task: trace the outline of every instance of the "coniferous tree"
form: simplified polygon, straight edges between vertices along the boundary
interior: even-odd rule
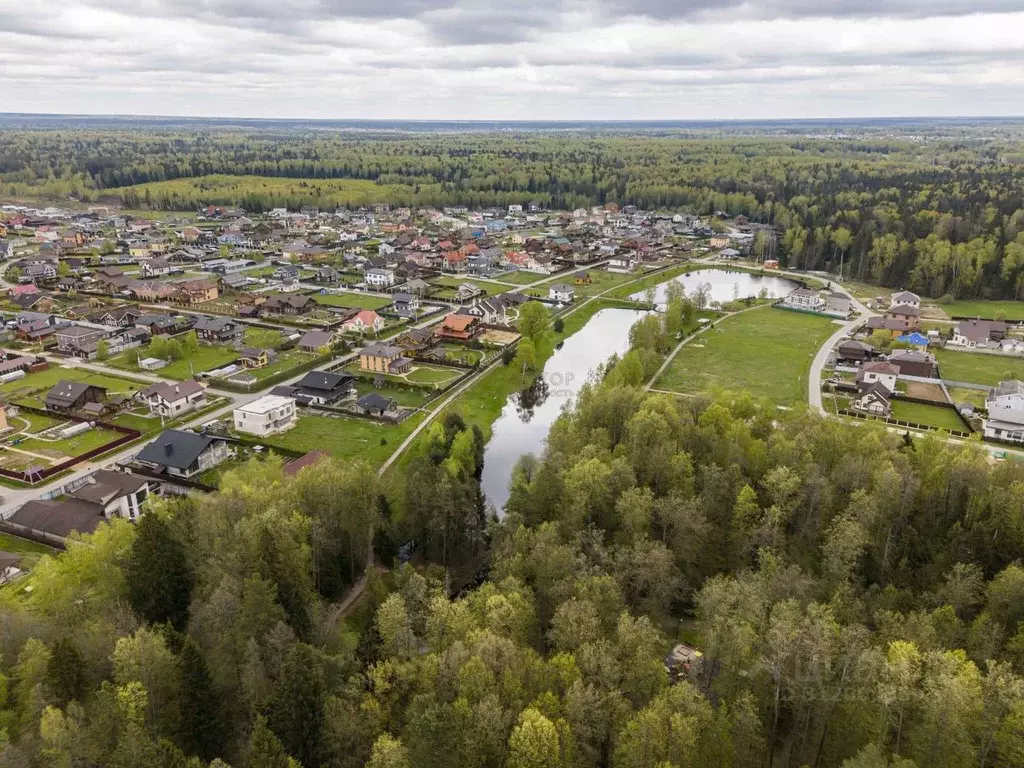
[[[58,705],[63,709],[72,700],[81,700],[86,689],[85,665],[81,654],[73,642],[67,638],[60,638],[54,644],[47,664],[46,681],[51,694]]]
[[[283,670],[282,680],[271,705],[270,725],[286,750],[305,766],[318,766],[322,751],[325,698],[325,685],[316,655],[311,647],[302,643],[297,643],[288,655]]]
[[[189,754],[197,755],[206,761],[216,755],[221,744],[221,723],[218,698],[212,684],[205,659],[196,643],[190,638],[186,638],[180,654],[181,695],[180,702],[180,743]]]
[[[166,521],[156,513],[149,513],[142,516],[137,526],[138,530],[130,551],[126,568],[129,598],[133,611],[142,618],[153,623],[169,621],[175,629],[183,630],[188,618],[188,609],[194,581],[183,546],[172,534]]]
[[[270,728],[265,717],[260,714],[255,720],[248,746],[248,768],[290,768],[296,764],[288,755],[280,740]]]

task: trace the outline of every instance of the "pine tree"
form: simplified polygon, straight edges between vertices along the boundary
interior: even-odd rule
[[[138,524],[138,530],[129,555],[126,569],[129,597],[132,608],[137,615],[153,624],[168,621],[178,630],[183,630],[188,618],[188,610],[193,584],[193,578],[183,546],[173,536],[166,521],[155,512],[142,516]]]
[[[291,651],[285,663],[281,683],[272,702],[270,723],[273,730],[287,751],[305,766],[319,766],[323,733],[325,697],[325,684],[314,650],[306,644],[297,643]]]
[[[266,718],[261,715],[256,718],[249,742],[247,764],[249,768],[289,768],[293,763],[286,752],[281,742],[268,725]]]
[[[199,648],[191,638],[186,638],[180,656],[181,693],[180,704],[180,733],[179,742],[189,754],[197,755],[206,761],[215,756],[221,743],[219,702],[213,689],[207,664]]]
[[[66,638],[60,638],[54,644],[47,664],[46,675],[46,683],[56,703],[64,709],[71,700],[81,700],[86,688],[86,683],[84,661],[79,651],[72,641]]]

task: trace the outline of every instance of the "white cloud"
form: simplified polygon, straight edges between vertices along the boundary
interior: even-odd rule
[[[485,0],[280,0],[0,0],[0,108],[4,111],[323,118],[520,119],[661,119],[758,117],[1021,114],[1018,92],[1024,76],[1024,0],[987,0],[964,4],[894,2],[881,17],[876,2],[849,0],[828,4],[828,19],[808,0],[750,0],[723,4],[616,0],[496,3]]]

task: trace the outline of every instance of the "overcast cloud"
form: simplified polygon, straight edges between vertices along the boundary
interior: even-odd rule
[[[662,119],[1024,114],[1024,0],[821,0],[520,0],[513,2],[473,0],[0,0],[0,111],[68,113],[313,118],[510,119]]]

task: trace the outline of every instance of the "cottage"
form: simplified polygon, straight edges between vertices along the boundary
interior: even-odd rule
[[[383,416],[396,410],[396,401],[391,398],[386,398],[376,393],[368,393],[356,401],[355,405],[356,409],[366,415]]]
[[[47,394],[44,402],[46,409],[59,413],[69,413],[79,410],[87,403],[100,403],[106,399],[106,388],[82,382],[60,380]]]
[[[100,469],[90,476],[87,483],[71,493],[70,498],[77,501],[95,505],[97,514],[108,519],[116,517],[131,520],[137,519],[143,512],[142,506],[151,493],[151,484],[149,480],[138,475],[104,469]]]
[[[288,316],[292,316],[306,314],[316,306],[314,299],[307,295],[282,295],[278,294],[270,296],[262,306],[264,312]]]
[[[798,288],[786,296],[783,302],[784,305],[792,308],[813,311],[821,311],[825,305],[825,300],[823,300],[818,292],[805,288]]]
[[[378,373],[391,374],[402,374],[408,371],[411,365],[412,361],[404,355],[405,350],[399,346],[381,343],[374,343],[360,350],[359,355],[361,370]]]
[[[232,343],[243,338],[244,334],[244,327],[230,318],[204,316],[196,319],[193,328],[200,340],[219,343]]]
[[[921,300],[919,296],[909,291],[902,291],[891,294],[891,306],[902,305],[909,306],[919,310],[921,306]]]
[[[983,432],[985,437],[1017,443],[1024,443],[1024,382],[1017,380],[1000,381],[999,386],[991,390],[986,400],[988,416],[984,423]]]
[[[825,298],[825,312],[844,317],[849,316],[853,310],[853,304],[851,299],[848,295],[833,291],[827,294]]]
[[[269,394],[233,410],[234,428],[240,432],[262,436],[283,432],[295,426],[297,419],[296,400],[290,397]]]
[[[96,358],[99,343],[107,336],[107,331],[80,325],[69,325],[57,330],[56,335],[58,351],[66,355],[88,359]]]
[[[310,371],[291,388],[299,404],[333,405],[348,396],[354,388],[354,377],[347,374],[340,374],[323,371]],[[276,387],[271,394],[277,394]]]
[[[217,281],[208,279],[201,279],[182,282],[178,286],[175,298],[183,303],[193,305],[217,300],[219,296]]]
[[[249,369],[259,369],[267,366],[276,355],[273,350],[261,348],[248,347],[243,349],[240,354],[239,360],[244,368]]]
[[[59,502],[50,500],[44,501],[35,500],[27,502],[6,521],[16,529],[43,539],[63,544],[72,533],[91,534],[104,520],[96,504],[68,498]]]
[[[837,358],[844,361],[861,362],[872,359],[878,354],[872,345],[853,339],[846,339],[837,346]]]
[[[418,328],[408,330],[403,332],[394,338],[394,343],[401,347],[408,352],[421,352],[433,346],[437,343],[437,337],[431,328]]]
[[[947,345],[969,348],[999,348],[999,343],[1005,338],[1008,328],[1006,322],[976,319],[959,321],[954,327]]]
[[[403,317],[410,318],[415,318],[420,307],[420,301],[419,297],[411,293],[400,292],[393,295],[393,309],[395,313]]]
[[[341,327],[347,332],[352,332],[362,334],[372,331],[376,333],[380,332],[383,328],[385,324],[384,319],[373,310],[363,309],[351,318],[343,323]]]
[[[329,331],[308,331],[302,336],[297,345],[300,350],[311,353],[318,353],[324,347],[332,347],[336,338],[333,333]]]
[[[852,405],[855,410],[887,418],[891,415],[891,393],[882,382],[876,381],[861,391],[860,395],[852,400]]]
[[[863,363],[858,370],[856,377],[858,388],[863,389],[876,382],[882,384],[890,393],[895,391],[899,368],[885,361]]]
[[[573,302],[575,294],[575,287],[562,283],[557,283],[549,287],[548,298],[554,301],[567,304]]]
[[[573,280],[574,285],[587,285],[592,284],[593,280],[591,276],[588,272],[581,272],[574,275]]]
[[[393,269],[381,268],[372,268],[365,271],[364,278],[367,285],[371,288],[379,290],[389,287],[395,284],[395,273]]]
[[[478,318],[467,314],[453,313],[446,316],[437,329],[436,334],[439,338],[465,341],[473,338],[479,333]]]
[[[912,376],[926,378],[934,378],[936,359],[930,354],[916,350],[905,350],[890,355],[889,364],[896,366],[901,376]]]
[[[165,431],[155,440],[144,447],[136,457],[136,461],[172,477],[189,478],[220,465],[233,455],[226,441],[214,436],[170,429]]]
[[[186,381],[178,383],[159,383],[153,384],[140,391],[137,397],[147,404],[151,412],[165,418],[175,418],[189,412],[200,409],[206,405],[207,401],[203,385],[196,381]]]
[[[903,329],[908,331],[917,329],[920,325],[920,309],[909,304],[901,304],[890,307],[886,313],[886,317],[902,325]]]

